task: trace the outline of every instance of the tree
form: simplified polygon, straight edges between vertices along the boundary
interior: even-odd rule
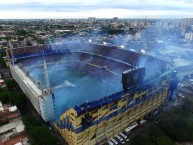
[[[18,39],[19,41],[23,41],[24,39],[23,35],[22,37],[21,35]]]
[[[37,39],[37,42],[41,44],[44,44],[45,42],[45,40],[41,39]]]
[[[5,80],[6,85],[7,84],[8,89],[12,90],[13,89],[18,88],[18,84],[14,81],[16,80],[11,79],[6,79],[8,80]]]
[[[57,138],[52,134],[48,127],[44,126],[37,126],[33,128],[29,133],[29,141],[31,145],[54,145],[58,143],[59,143]]]
[[[36,119],[33,115],[29,114],[27,114],[27,115],[23,117],[23,121],[25,125],[27,132],[28,132],[33,129],[33,128],[39,124],[36,120]]]
[[[184,98],[183,107],[187,112],[191,112],[192,114],[193,110],[193,102],[190,100],[186,98],[185,100]]]
[[[131,144],[132,145],[175,145],[175,143],[168,137],[164,134],[164,133],[159,127],[156,126],[152,127],[149,131],[149,132],[144,135],[140,135],[133,138],[135,139],[132,139]]]
[[[131,145],[155,145],[153,144],[152,144],[150,136],[146,135],[137,135],[139,136],[135,136],[131,141]]]
[[[106,32],[110,35],[114,35],[121,34],[125,33],[125,31],[121,29],[110,29]]]
[[[10,103],[19,107],[20,106],[21,106],[25,103],[26,99],[25,94],[23,92],[15,91],[10,92],[6,91],[2,92],[0,92],[0,100],[3,104]]]
[[[7,41],[11,40],[11,36],[7,36],[6,39]]]
[[[4,50],[0,50],[1,52],[1,56],[0,54],[1,57],[5,57],[6,55],[6,51]]]
[[[173,143],[172,140],[170,138],[164,135],[165,136],[161,136],[156,139],[156,145],[175,145],[174,141]]]
[[[3,65],[1,66],[6,67],[6,64],[3,58],[0,56],[0,65]]]
[[[17,34],[20,36],[24,36],[28,34],[28,32],[24,30],[18,30]]]
[[[160,127],[166,135],[172,139],[173,140],[180,142],[192,142],[193,140],[193,117],[192,113],[185,111],[187,110],[181,109],[174,109],[167,113],[161,118],[160,123]]]
[[[26,101],[26,97],[24,93],[22,92],[16,91],[12,91],[14,92],[10,92],[10,96],[9,97],[11,103],[17,106],[22,106]]]
[[[148,134],[151,136],[152,143],[158,145],[175,145],[170,138],[166,136],[162,130],[156,126],[152,127],[154,128],[151,128]]]
[[[53,145],[60,144],[60,143],[56,136],[51,132],[47,126],[43,125],[40,124],[33,115],[29,114],[24,117],[23,116],[23,121],[24,123],[29,136],[29,141],[31,145]]]
[[[8,92],[0,92],[0,101],[4,104],[9,103],[9,97],[10,93]]]

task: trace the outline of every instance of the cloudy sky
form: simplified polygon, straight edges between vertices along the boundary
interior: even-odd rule
[[[110,18],[114,17],[125,18],[145,18],[146,16],[150,18],[172,18],[193,17],[193,0],[0,0],[0,19],[5,19],[12,18],[16,19],[35,18],[85,18],[93,16],[99,18]]]

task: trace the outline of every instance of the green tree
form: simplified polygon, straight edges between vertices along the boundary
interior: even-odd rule
[[[153,144],[152,144],[150,136],[146,135],[137,135],[139,136],[135,136],[131,141],[131,145],[155,145]]]
[[[37,39],[37,42],[41,44],[44,44],[45,42],[45,40],[41,39]]]
[[[3,65],[1,66],[6,67],[6,64],[3,58],[0,56],[0,65]]]
[[[11,103],[17,106],[22,106],[26,101],[26,97],[24,93],[19,91],[12,91],[14,92],[10,92],[9,99]]]
[[[19,41],[23,41],[24,39],[24,37],[22,36],[18,38]]]
[[[29,114],[27,114],[27,115],[23,117],[23,121],[25,125],[27,132],[28,132],[34,128],[36,126],[40,124],[36,121],[36,119],[33,115]]]
[[[164,133],[168,136],[173,140],[180,142],[192,142],[193,140],[193,117],[192,113],[190,113],[183,109],[174,109],[167,113],[162,117],[160,122],[160,126]]]
[[[24,36],[28,34],[28,32],[24,30],[18,30],[17,33],[19,36]]]
[[[189,112],[193,113],[193,102],[190,100],[186,98],[185,100],[184,98],[183,107],[187,112]]]
[[[156,145],[175,145],[174,141],[173,143],[172,140],[170,138],[164,135],[165,136],[161,136],[156,139]]]
[[[144,135],[135,136],[131,141],[131,145],[175,145],[175,144],[169,137],[164,134],[164,133],[159,127],[155,126],[153,127]]]
[[[156,126],[155,126],[151,128],[148,134],[149,135],[151,136],[152,143],[158,145],[175,145],[170,138],[166,136],[162,130]]]
[[[6,79],[8,80],[5,80],[6,85],[7,84],[8,89],[10,89],[10,90],[18,88],[18,84],[14,81],[16,80],[11,79]]]
[[[2,91],[4,92],[0,92],[0,100],[3,104],[10,103],[19,107],[20,106],[22,106],[26,101],[26,97],[24,93],[23,92],[15,91],[10,92],[6,91]]]
[[[6,39],[7,41],[11,40],[11,36],[7,36]]]
[[[0,54],[1,57],[5,57],[6,55],[6,51],[4,50],[0,50],[1,52],[1,56]]]
[[[10,93],[8,92],[0,92],[0,101],[4,104],[9,103],[9,97]]]
[[[59,143],[57,138],[52,134],[48,127],[44,126],[37,126],[33,128],[29,133],[29,141],[31,145],[55,145]]]
[[[121,29],[110,29],[106,32],[110,35],[114,35],[121,34],[125,33],[125,31]]]

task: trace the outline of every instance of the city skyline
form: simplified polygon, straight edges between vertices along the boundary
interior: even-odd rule
[[[172,18],[193,17],[193,0],[161,0],[157,1],[149,0],[137,0],[133,1],[129,0],[114,1],[110,0],[97,0],[93,1],[85,0],[73,0],[69,1],[63,0],[64,1],[58,0],[28,0],[28,3],[24,0],[16,0],[18,1],[11,0],[7,1],[1,0],[0,3],[0,19],[33,19],[38,18],[36,19],[47,18],[85,18],[89,17],[106,18],[111,18],[115,17],[124,18],[145,18],[146,16],[149,18]]]

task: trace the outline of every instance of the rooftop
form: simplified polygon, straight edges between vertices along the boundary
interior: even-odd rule
[[[3,143],[5,144],[2,145],[28,145],[28,143],[26,143],[27,135],[25,132],[23,133],[22,133],[18,135],[14,136],[9,140]]]
[[[24,129],[25,127],[22,121],[20,116],[21,116],[19,111],[16,106],[10,106],[10,104],[7,104],[3,105],[0,101],[0,108],[1,106],[0,115],[0,122],[5,124],[0,126],[0,145],[14,145],[20,143],[21,145],[25,145],[27,143],[26,138],[27,140],[27,134],[26,134]]]
[[[17,133],[19,133],[23,131],[24,131],[24,126],[22,120],[19,120],[12,122],[4,125],[0,127],[0,134],[2,134],[6,132],[14,129]]]

